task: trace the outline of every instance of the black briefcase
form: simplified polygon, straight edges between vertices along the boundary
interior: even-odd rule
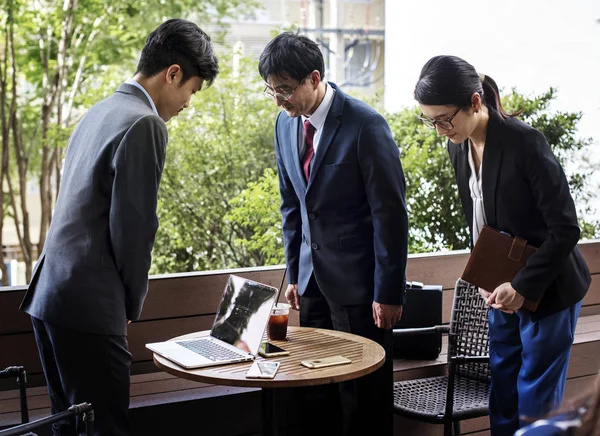
[[[396,324],[395,329],[431,327],[441,325],[442,321],[442,285],[424,285],[418,282],[407,282],[406,289],[406,301],[404,306],[401,320]],[[394,358],[431,360],[437,358],[441,351],[442,338],[439,331],[411,336],[394,337],[394,345],[393,352]]]

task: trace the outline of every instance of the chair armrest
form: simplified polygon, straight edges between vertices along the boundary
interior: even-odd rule
[[[454,356],[450,358],[451,361],[457,364],[472,362],[489,363],[489,356],[485,355],[487,356]]]
[[[394,329],[393,330],[393,337],[401,337],[422,335],[431,333],[435,332],[444,333],[449,333],[449,326],[445,325],[440,325],[436,326],[419,328]]]
[[[24,372],[24,370],[23,366],[10,366],[1,371],[0,372],[0,377],[17,377],[21,376]]]
[[[29,422],[29,414],[28,409],[26,388],[27,378],[27,374],[23,366],[10,366],[1,371],[0,372],[0,377],[16,377],[19,384],[20,398],[20,404],[21,420],[23,424]]]
[[[80,404],[71,406],[68,410],[61,412],[27,423],[0,431],[0,436],[15,436],[22,435],[33,430],[38,430],[41,428],[48,427],[54,423],[58,422],[77,415],[83,415],[83,418],[86,423],[86,434],[90,436],[93,435],[94,412],[91,404],[87,403],[82,403]]]

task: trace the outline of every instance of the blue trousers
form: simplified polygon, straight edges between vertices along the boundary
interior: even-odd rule
[[[531,312],[522,309],[515,314],[507,314],[495,309],[490,309],[489,318],[490,350],[490,360],[492,379],[491,391],[489,404],[491,432],[492,436],[510,436],[522,426],[533,420],[544,416],[560,406],[563,398],[566,381],[568,364],[577,320],[581,306],[581,302],[535,322],[531,321]]]

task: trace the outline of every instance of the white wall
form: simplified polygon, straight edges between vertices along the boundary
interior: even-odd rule
[[[527,94],[544,92],[551,86],[558,88],[558,97],[552,109],[584,112],[579,131],[581,136],[595,138],[593,159],[600,163],[600,21],[600,0],[507,0],[499,1],[477,0],[433,0],[416,2],[401,0],[386,0],[385,106],[387,110],[394,111],[415,104],[412,93],[422,67],[430,57],[440,54],[450,54],[460,56],[472,64],[479,72],[490,75],[506,91],[515,86],[519,92]],[[591,184],[600,183],[599,170]],[[595,204],[600,217],[600,199]]]

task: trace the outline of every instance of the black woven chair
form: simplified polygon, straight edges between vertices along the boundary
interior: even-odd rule
[[[21,422],[26,424],[29,420],[27,399],[26,392],[26,372],[23,366],[10,366],[0,372],[0,377],[16,377],[17,381],[19,385],[20,397],[20,402]]]
[[[428,423],[444,424],[444,436],[451,436],[454,428],[454,435],[460,435],[460,421],[488,415],[488,405],[490,385],[488,321],[488,306],[478,292],[477,288],[462,280],[456,282],[451,319],[449,325],[415,329],[394,330],[394,336],[414,335],[437,331],[448,333],[448,375],[421,379],[394,382],[394,409],[396,414]]]
[[[24,424],[4,430],[0,431],[0,436],[36,436],[30,431],[42,429],[49,426],[54,423],[68,419],[82,414],[85,424],[86,436],[93,436],[94,432],[93,426],[94,422],[94,414],[91,403],[82,403],[80,404],[71,406],[65,411],[46,417]]]

